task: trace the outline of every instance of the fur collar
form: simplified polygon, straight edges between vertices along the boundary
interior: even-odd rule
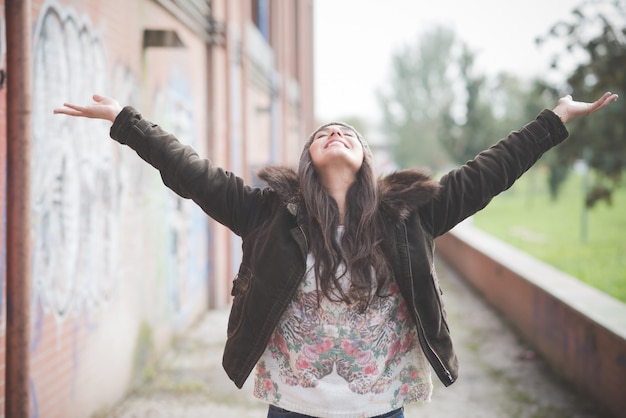
[[[436,195],[440,187],[439,183],[431,178],[426,172],[415,169],[407,169],[394,172],[379,179],[378,185],[381,196],[381,211],[388,217],[394,220],[404,220],[413,212],[433,199]],[[283,203],[292,214],[296,215],[302,204],[302,199],[297,174],[293,169],[279,166],[267,166],[258,173],[259,178],[267,183],[268,187],[277,193]]]

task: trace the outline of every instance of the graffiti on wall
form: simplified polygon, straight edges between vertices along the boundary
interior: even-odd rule
[[[33,138],[31,164],[32,319],[31,353],[47,367],[33,372],[30,394],[34,416],[45,416],[53,398],[74,396],[77,383],[92,371],[89,367],[81,370],[86,336],[101,338],[107,316],[105,306],[118,308],[120,303],[135,303],[130,310],[142,318],[128,318],[134,321],[145,321],[163,329],[187,325],[208,282],[209,261],[208,257],[209,237],[207,217],[197,206],[167,190],[156,171],[138,157],[135,152],[108,139],[110,122],[54,115],[51,110],[66,102],[85,103],[94,92],[108,92],[122,103],[139,106],[143,88],[129,62],[118,62],[110,57],[101,33],[89,18],[49,0],[41,9],[33,35]],[[192,99],[195,93],[183,63],[171,62],[171,76],[153,96],[151,116],[187,144],[198,145]],[[71,369],[72,373],[56,373],[57,369]],[[48,385],[52,375],[57,385]],[[137,60],[142,52],[137,48]]]
[[[140,94],[136,78],[124,64],[115,64],[108,84],[107,56],[101,36],[87,18],[79,18],[75,11],[52,5],[40,17],[34,40],[33,146],[32,189],[33,286],[35,295],[45,312],[50,312],[60,319],[87,309],[97,308],[110,299],[119,281],[120,218],[122,210],[133,198],[139,209],[150,213],[141,222],[154,225],[152,221],[164,212],[168,222],[157,221],[165,230],[163,235],[157,237],[166,247],[152,249],[154,261],[165,264],[156,270],[166,272],[167,311],[178,316],[184,314],[187,299],[196,291],[195,287],[208,282],[208,228],[206,216],[189,201],[179,198],[162,186],[144,187],[147,181],[150,185],[158,175],[131,151],[107,139],[102,133],[108,132],[109,122],[53,116],[51,110],[65,101],[82,103],[94,92],[110,91],[121,103],[135,105]],[[170,79],[154,96],[152,116],[184,142],[195,145],[194,116],[192,101],[193,92],[187,75],[173,61]]]
[[[33,136],[31,184],[33,254],[32,259],[33,291],[44,310],[61,319],[86,309],[100,306],[110,298],[115,290],[118,276],[116,269],[119,255],[117,251],[120,185],[116,151],[113,143],[103,138],[102,132],[108,132],[106,122],[53,116],[51,109],[66,101],[83,102],[95,91],[104,91],[107,73],[105,52],[101,38],[87,19],[80,19],[70,11],[50,6],[40,18],[34,38],[33,119]]]
[[[168,256],[166,260],[168,301],[177,322],[184,322],[189,313],[191,306],[185,302],[191,299],[200,285],[207,283],[208,269],[208,231],[207,217],[198,207],[189,200],[183,199],[167,190],[167,214],[166,249]],[[192,91],[184,73],[174,65],[171,72],[167,85],[156,93],[153,105],[155,117],[167,131],[172,132],[182,143],[197,147],[197,139],[194,133],[194,114],[192,105]]]

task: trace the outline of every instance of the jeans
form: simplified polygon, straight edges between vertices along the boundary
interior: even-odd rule
[[[272,405],[270,405],[268,413],[267,418],[316,418],[311,416],[289,411]],[[372,418],[404,418],[403,407],[390,412],[374,417]]]

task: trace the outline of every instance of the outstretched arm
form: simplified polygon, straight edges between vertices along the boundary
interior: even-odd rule
[[[609,104],[616,101],[618,99],[618,95],[607,92],[604,95],[593,103],[579,102],[573,100],[571,95],[568,95],[559,99],[556,106],[553,110],[554,113],[558,115],[563,123],[565,123],[576,118],[589,115],[603,108]]]
[[[113,122],[110,132],[111,138],[135,150],[140,157],[159,171],[165,185],[182,197],[191,199],[211,217],[226,226],[238,235],[243,236],[258,225],[269,215],[275,196],[257,188],[248,187],[240,177],[215,165],[208,159],[200,157],[192,147],[180,143],[174,135],[165,131],[158,125],[143,118],[139,112],[130,106],[122,108],[116,100],[105,96],[93,95],[94,103],[83,106],[67,103],[62,107],[53,110],[57,114],[107,120]]]
[[[440,179],[441,189],[433,204],[424,206],[422,210],[422,220],[431,224],[433,235],[438,236],[446,232],[464,219],[485,207],[494,196],[507,189],[547,151],[565,140],[568,133],[562,122],[589,115],[604,108],[617,99],[617,95],[608,92],[592,103],[574,101],[569,95],[559,99],[554,109],[542,111],[537,118],[518,131],[512,132],[510,135],[459,168],[451,171]]]
[[[113,122],[122,109],[121,105],[115,99],[95,94],[93,96],[94,104],[83,106],[81,106],[65,102],[62,108],[57,108],[53,110],[53,114],[65,114],[65,115],[91,118],[108,120]]]

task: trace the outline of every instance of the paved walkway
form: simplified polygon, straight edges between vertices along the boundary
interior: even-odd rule
[[[444,388],[433,373],[435,387],[431,403],[408,405],[405,411],[406,418],[462,417],[475,418],[594,418],[603,417],[589,400],[574,392],[552,374],[542,359],[529,349],[483,301],[443,263],[439,263],[438,270],[443,289],[451,329],[461,367],[459,380],[448,388]],[[195,327],[175,344],[161,362],[150,382],[111,410],[98,416],[121,418],[260,418],[266,417],[267,407],[252,397],[252,377],[240,391],[227,377],[221,366],[221,359],[228,313],[224,311],[209,311]]]

